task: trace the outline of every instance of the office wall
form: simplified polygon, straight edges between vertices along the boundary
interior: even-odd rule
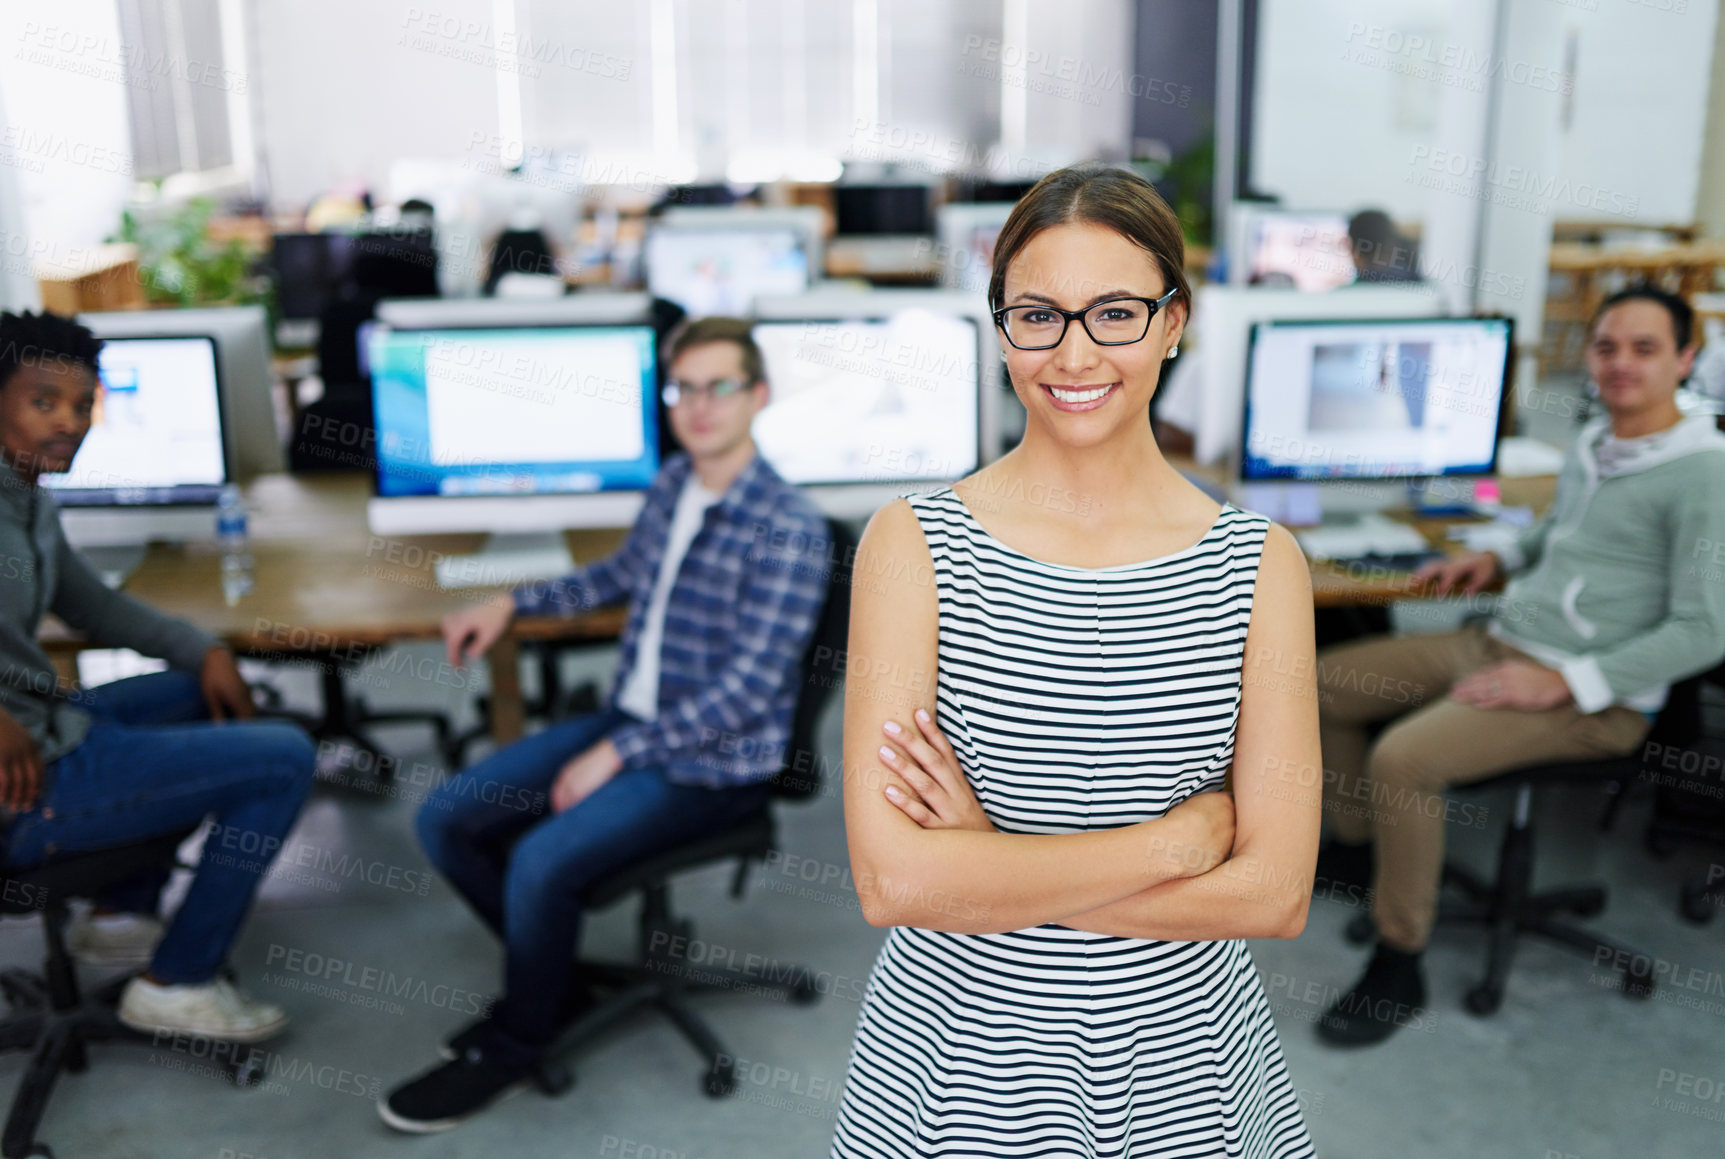
[[[1551,199],[1554,218],[1624,218],[1626,224],[1693,220],[1718,0],[1572,0],[1541,0],[1555,9],[1551,42],[1494,61],[1472,54],[1467,37],[1450,35],[1451,25],[1475,23],[1490,0],[1465,0],[1468,11],[1452,13],[1438,0],[1263,0],[1258,40],[1259,70],[1254,102],[1252,183],[1295,204],[1350,208],[1373,202],[1409,218],[1422,218],[1433,195],[1413,170],[1435,145],[1446,89],[1469,90],[1495,68],[1530,88],[1561,85],[1569,37],[1573,36],[1573,86],[1556,181],[1566,181],[1570,196]]]
[[[1716,21],[1709,102],[1697,200],[1697,220],[1702,226],[1707,236],[1715,238],[1725,236],[1725,18]]]
[[[296,0],[292,3],[254,2],[250,7],[260,151],[276,206],[302,208],[310,198],[334,188],[382,187],[391,162],[399,157],[477,159],[499,130],[496,54],[486,46],[494,32],[491,0],[452,0],[429,6],[357,3],[352,0]]]

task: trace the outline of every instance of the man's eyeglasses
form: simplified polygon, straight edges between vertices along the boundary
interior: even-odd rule
[[[660,394],[666,407],[676,407],[680,402],[704,396],[711,399],[725,399],[740,393],[751,384],[745,380],[738,378],[726,378],[703,384],[674,379],[667,381]]]
[[[1092,341],[1103,346],[1127,345],[1140,341],[1146,336],[1152,317],[1178,293],[1178,287],[1169,289],[1161,298],[1123,297],[1098,302],[1082,310],[1068,311],[1049,305],[1031,305],[1002,308],[994,312],[994,319],[1013,347],[1022,350],[1052,349],[1062,342],[1071,321],[1078,320]]]

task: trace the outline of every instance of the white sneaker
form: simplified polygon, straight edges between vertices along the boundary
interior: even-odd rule
[[[119,1020],[136,1030],[187,1034],[220,1040],[247,1043],[262,1041],[279,1033],[289,1020],[282,1007],[245,996],[222,977],[199,985],[158,985],[140,976],[132,979],[125,988],[118,1010]]]
[[[77,959],[91,965],[138,968],[148,965],[164,932],[164,923],[153,916],[138,914],[105,914],[85,913],[73,918],[68,933],[68,948]]]

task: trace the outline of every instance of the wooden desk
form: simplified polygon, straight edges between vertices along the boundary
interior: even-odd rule
[[[1415,587],[1411,582],[1411,573],[1328,562],[1311,562],[1310,569],[1316,607],[1334,607],[1381,605],[1397,600],[1437,598],[1425,586]],[[1556,476],[1501,477],[1498,482],[1504,506],[1529,506],[1541,515],[1555,499]],[[1448,538],[1448,530],[1457,524],[1481,522],[1476,519],[1412,519],[1407,519],[1418,529],[1433,549],[1456,555],[1464,549]],[[1202,466],[1189,456],[1169,453],[1166,460],[1179,471],[1225,489],[1229,486],[1224,468],[1218,464]]]
[[[1391,570],[1380,566],[1344,565],[1333,562],[1312,562],[1310,567],[1316,607],[1333,607],[1381,605],[1398,600],[1438,598],[1428,585],[1413,585],[1411,573]],[[1543,513],[1555,499],[1557,476],[1530,476],[1498,479],[1504,505],[1532,507],[1536,515]],[[1458,525],[1481,522],[1477,519],[1422,519],[1406,516],[1407,520],[1423,535],[1432,548],[1454,556],[1465,549],[1447,537],[1450,528]],[[1497,590],[1500,584],[1486,590]]]
[[[123,590],[163,611],[187,619],[247,656],[305,661],[352,662],[370,648],[410,640],[437,640],[444,615],[502,589],[442,590],[435,581],[434,564],[439,555],[476,551],[484,539],[479,534],[384,537],[370,535],[364,517],[371,486],[367,475],[335,474],[298,477],[277,474],[260,478],[248,488],[255,590],[231,608],[222,600],[220,551],[215,544],[153,545]],[[616,639],[626,619],[621,608],[578,617],[520,619],[488,655],[494,740],[504,744],[523,735],[525,720],[518,665],[520,640]],[[571,552],[576,560],[589,560],[613,551],[623,538],[623,528],[567,533]],[[41,633],[44,645],[63,668],[87,643],[52,620]]]

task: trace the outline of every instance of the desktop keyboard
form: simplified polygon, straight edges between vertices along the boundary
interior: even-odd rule
[[[1434,550],[1384,553],[1369,553],[1343,558],[1334,558],[1328,561],[1331,565],[1345,569],[1368,568],[1381,568],[1393,571],[1411,572],[1431,561],[1445,558],[1446,553]]]

